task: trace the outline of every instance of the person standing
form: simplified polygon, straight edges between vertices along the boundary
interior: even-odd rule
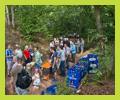
[[[80,54],[82,55],[84,51],[84,45],[85,43],[83,38],[81,38],[80,46],[81,52]]]
[[[40,80],[40,76],[39,69],[35,69],[35,72],[33,76],[32,75],[33,85],[34,88],[39,88],[41,81]]]
[[[57,62],[56,60],[57,68],[58,69],[59,69],[60,63],[60,57],[61,53],[60,50],[60,46],[57,46],[56,53],[57,51],[57,60],[56,58]]]
[[[16,48],[14,52],[14,62],[16,62],[17,58],[18,58],[22,59],[23,55],[22,50],[21,50],[19,45],[17,44],[16,43]]]
[[[66,68],[69,68],[69,62],[71,54],[70,49],[70,47],[66,44],[68,43],[64,44],[64,48],[63,48],[65,53],[66,61]]]
[[[22,71],[23,67],[22,63],[22,59],[18,58],[17,57],[17,62],[13,64],[11,71],[11,76],[12,76],[14,81],[13,84],[14,85],[15,85],[17,78],[18,73],[20,73]]]
[[[65,62],[66,58],[65,55],[65,51],[63,50],[63,46],[60,46],[60,53],[61,51],[60,59],[60,70],[61,76],[63,76],[64,78],[65,74]]]
[[[75,44],[76,46],[76,50],[78,54],[80,51],[80,41],[81,40],[77,39]]]
[[[23,53],[25,59],[24,66],[26,66],[26,64],[30,63],[30,53],[28,49],[28,45],[26,45],[24,50]]]
[[[57,73],[57,64],[56,66],[57,58],[57,53],[55,49],[56,48],[50,48],[51,56],[51,66],[50,73],[53,74],[54,79],[56,79]]]
[[[35,47],[34,50],[35,63],[35,68],[39,70],[40,70],[42,62],[42,54],[39,52],[38,47]]]
[[[30,43],[29,48],[30,49],[28,49],[30,53],[30,60],[32,61],[33,60],[34,52],[32,45]]]
[[[70,47],[72,58],[72,62],[75,63],[76,52],[76,48],[75,44],[71,41],[70,42]]]
[[[12,45],[8,44],[8,48],[6,50],[6,57],[7,69],[7,75],[9,76],[12,68],[13,58],[13,49],[12,51],[11,46]]]

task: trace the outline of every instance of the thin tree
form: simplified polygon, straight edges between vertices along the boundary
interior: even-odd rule
[[[12,23],[12,27],[15,28],[15,23],[14,10],[14,6],[11,6],[11,13]]]
[[[100,13],[101,15],[100,10],[100,6],[94,6],[95,14],[96,20],[96,24],[98,32],[102,35],[103,33],[102,29],[101,18]]]
[[[100,38],[99,36],[100,49],[102,50],[102,54],[105,54],[104,50],[105,48],[105,38],[103,32],[101,20],[101,6],[97,5],[95,7],[94,5],[94,10],[96,21],[96,25]]]
[[[7,25],[10,26],[10,18],[9,9],[7,5],[6,7],[6,16],[7,20],[5,21],[7,21]]]

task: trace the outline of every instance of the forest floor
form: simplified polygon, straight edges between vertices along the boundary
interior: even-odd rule
[[[100,82],[100,84],[98,83],[94,84],[94,82],[90,82],[84,85],[84,83],[81,87],[81,90],[80,95],[114,95],[115,93],[115,84],[114,80],[104,80]],[[6,44],[11,43],[9,44],[16,45],[14,44],[19,43],[21,44],[26,43],[27,45],[27,43],[22,37],[19,33],[12,31],[14,32],[8,33],[10,32],[6,32]],[[37,94],[39,95],[41,91],[45,90],[45,89],[53,84],[52,80],[51,79],[49,80],[43,80],[42,79],[41,84],[39,89],[36,88],[36,89],[31,85],[29,88],[29,92],[30,90],[29,94],[31,95],[33,94],[37,95]],[[9,95],[14,95],[15,93],[13,83],[13,81],[11,77],[6,77],[6,94]],[[48,44],[50,44],[43,39],[40,39],[40,43],[39,41],[33,44],[36,45],[40,46],[41,50],[43,54],[46,54],[47,48],[48,50]],[[76,57],[76,61],[77,61],[79,57],[87,54],[94,50],[95,49],[90,48],[92,49],[90,49],[86,51],[85,51],[83,55],[77,54]],[[58,74],[57,76],[57,80],[62,81],[66,80],[64,79],[66,78],[60,77]]]
[[[80,89],[82,91],[78,94],[83,95],[114,95],[115,91],[115,85],[114,80],[104,80],[99,83],[91,82],[90,82],[84,85],[84,84],[82,85]],[[39,89],[37,88],[35,88],[31,85],[29,88],[29,94],[32,95],[32,94],[34,95],[38,95],[42,92],[41,91],[45,90],[45,89],[53,84],[53,83],[52,79],[48,79],[50,80],[45,81],[47,80],[41,80],[41,84]],[[6,80],[6,94],[11,95],[15,94],[13,83],[13,81],[11,77],[7,77]],[[57,76],[57,80],[59,81],[63,81],[64,83],[65,79],[65,78],[62,77],[58,75]],[[92,50],[93,50],[92,48],[91,50],[86,50],[88,51],[84,52],[83,56],[84,55],[88,53]],[[76,59],[80,57],[79,53],[76,58]]]
[[[114,95],[115,93],[114,89],[115,89],[114,83],[115,85],[114,81],[111,80],[107,81],[109,80],[104,81],[106,80],[102,81],[102,84],[98,84],[88,83],[87,85],[83,85],[81,86],[81,90],[79,94],[82,95]],[[47,87],[51,86],[53,82],[52,82],[51,78],[50,80],[42,80],[41,83],[39,90],[38,88],[35,88],[31,85],[29,88],[29,94],[32,95],[40,95],[41,91],[45,90]],[[13,86],[11,82],[11,78],[7,78],[6,81],[6,94],[9,95],[15,95],[14,87]],[[63,78],[59,76],[58,75],[59,79],[58,77],[59,81],[64,81],[64,78]]]

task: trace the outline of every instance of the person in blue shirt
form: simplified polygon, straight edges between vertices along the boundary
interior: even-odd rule
[[[13,58],[13,50],[11,49],[11,45],[9,44],[7,49],[6,50],[6,57],[7,69],[7,75],[10,76],[10,72],[12,68]]]
[[[71,41],[70,42],[70,49],[72,56],[72,60],[74,64],[75,62],[76,52],[76,48],[75,44]]]

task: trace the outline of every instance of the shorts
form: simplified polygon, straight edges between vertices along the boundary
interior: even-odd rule
[[[35,63],[35,68],[40,69],[41,68],[41,64],[39,64]]]

